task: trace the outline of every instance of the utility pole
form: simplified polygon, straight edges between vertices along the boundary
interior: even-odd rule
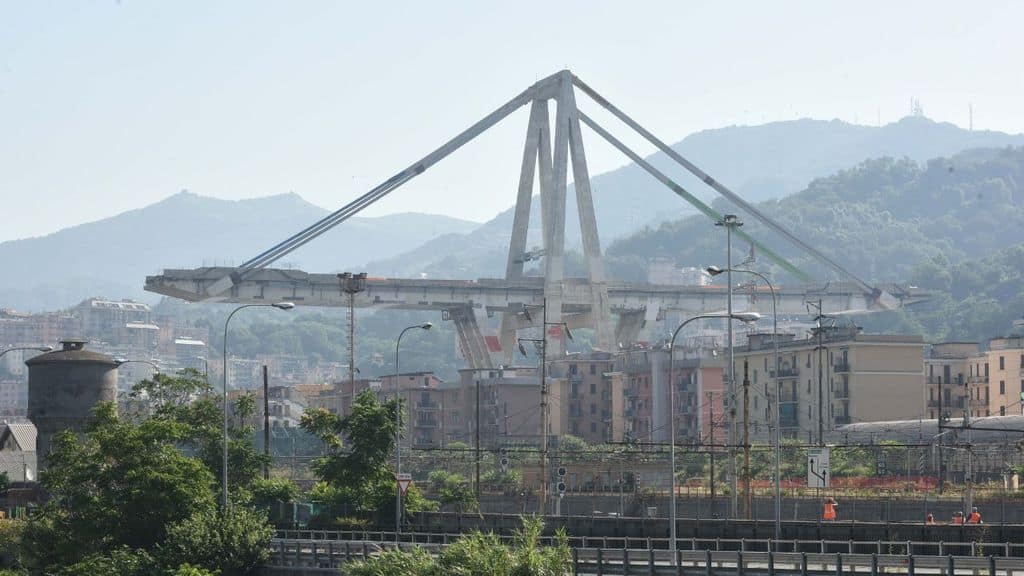
[[[734,448],[735,442],[735,401],[736,397],[735,382],[734,335],[732,322],[733,310],[732,256],[731,241],[733,229],[742,226],[743,222],[735,215],[728,214],[714,224],[726,228],[727,236],[727,312],[729,319],[727,332],[728,364],[728,380],[726,400],[728,401],[727,411],[728,431],[727,435],[728,453],[728,464],[730,488],[730,517],[735,517],[738,502]]]
[[[476,373],[475,401],[475,494],[478,504],[481,500],[480,477],[481,444],[480,427],[480,380],[479,373]]]
[[[748,360],[744,360],[743,399],[743,448],[744,454],[743,471],[744,493],[744,513],[747,520],[751,519],[751,489],[750,466],[750,455],[749,426],[750,422],[749,403],[749,391],[750,385]]]
[[[542,518],[547,514],[547,491],[549,479],[547,473],[548,445],[548,392],[546,380],[546,367],[547,333],[548,328],[546,298],[543,300],[542,323],[541,352],[541,368],[540,377],[541,399],[540,407],[541,411],[541,440],[542,444],[541,457],[541,498],[540,509]]]
[[[546,514],[547,508],[547,496],[549,479],[548,474],[548,428],[549,412],[548,391],[546,379],[546,366],[548,331],[548,326],[559,326],[559,335],[563,334],[570,340],[574,340],[565,322],[547,322],[547,298],[542,301],[542,334],[540,338],[517,338],[520,353],[525,357],[527,353],[521,342],[530,342],[540,346],[541,357],[540,364],[540,383],[541,399],[540,403],[541,437],[541,496],[539,506],[541,515]],[[532,322],[528,309],[524,307],[524,313],[527,319]]]
[[[815,318],[816,323],[817,347],[817,362],[818,408],[818,446],[824,446],[824,400],[823,377],[823,365],[822,354],[824,349],[823,344],[823,334],[822,321],[823,317],[822,308],[822,301],[820,297],[816,303],[811,302],[811,306],[816,306],[818,313]]]
[[[264,479],[269,479],[270,475],[271,456],[270,441],[270,422],[269,399],[268,368],[266,364],[262,366],[263,382],[264,442],[264,453],[267,459],[263,472]]]
[[[715,461],[715,453],[714,416],[713,393],[707,392],[708,403],[709,407],[709,416],[710,422],[709,429],[710,447],[709,445],[710,473],[710,483],[711,513],[712,517],[716,517],[715,511],[716,505]]]

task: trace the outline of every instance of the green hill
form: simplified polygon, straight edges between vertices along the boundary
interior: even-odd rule
[[[909,159],[884,158],[866,161],[851,169],[812,182],[803,192],[782,199],[762,202],[758,207],[785,227],[868,281],[908,281],[915,266],[940,255],[952,263],[985,257],[1024,239],[1024,147],[967,151],[949,158],[930,159],[923,167]],[[673,258],[680,265],[722,264],[725,259],[725,235],[704,216],[693,216],[648,229],[613,243],[608,249],[611,270],[617,277],[642,280],[648,259],[656,256]],[[717,203],[721,211],[736,211],[745,222],[744,230],[767,244],[822,281],[841,279],[751,218],[722,201]],[[746,254],[746,246],[733,244],[738,258]]]

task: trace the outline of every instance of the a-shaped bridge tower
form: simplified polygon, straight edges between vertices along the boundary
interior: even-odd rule
[[[357,199],[236,268],[202,268],[195,270],[170,270],[146,280],[146,290],[194,301],[256,302],[286,299],[305,305],[340,306],[347,302],[340,281],[333,275],[272,269],[268,266],[341,223],[431,167],[521,107],[530,105],[530,110],[505,279],[469,281],[368,279],[365,291],[355,297],[356,306],[441,309],[456,323],[460,347],[471,368],[492,367],[495,355],[509,360],[515,347],[516,330],[537,325],[542,314],[530,312],[531,307],[546,306],[548,322],[594,329],[599,347],[611,351],[617,344],[635,341],[646,320],[653,320],[667,310],[705,311],[725,308],[725,294],[721,288],[638,285],[606,280],[581,129],[584,124],[712,220],[723,216],[670,179],[576,107],[576,90],[581,91],[707,185],[836,272],[845,280],[815,292],[830,310],[863,310],[886,309],[919,300],[926,295],[894,287],[888,290],[871,286],[784,228],[684,158],[565,69],[538,82],[431,153]],[[565,277],[565,215],[570,165],[574,184],[587,275],[586,279]],[[543,244],[543,278],[524,277],[524,263],[537,254],[527,254],[526,241],[535,184],[539,186]],[[805,310],[806,288],[781,288],[779,314],[799,314]],[[800,279],[809,280],[806,274],[739,228],[734,232],[757,248],[759,253]],[[496,313],[502,316],[499,335],[485,338],[482,318]],[[748,294],[747,308],[770,313],[767,296],[757,291]],[[561,330],[543,330],[553,351],[564,346]],[[553,129],[549,104],[555,104]]]

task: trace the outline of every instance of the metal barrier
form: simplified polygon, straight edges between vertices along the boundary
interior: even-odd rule
[[[681,538],[677,540],[677,549],[694,551],[707,550],[719,551],[788,552],[862,554],[956,556],[987,556],[1024,558],[1024,542],[976,542],[911,541],[801,540],[735,539],[715,538]],[[361,541],[381,543],[396,543],[395,532],[380,531],[296,530],[277,530],[277,539],[311,541]],[[566,539],[572,548],[640,549],[668,550],[668,538],[598,537],[570,536]],[[459,533],[402,532],[397,540],[404,544],[445,545],[464,535]],[[556,537],[542,536],[539,541],[544,545],[554,545]],[[495,534],[501,542],[512,543],[514,536]]]
[[[941,576],[972,575],[1007,576],[1024,571],[1024,559],[1017,557],[908,554],[792,552],[696,549],[677,551],[674,559],[671,551],[653,548],[577,548],[572,549],[574,574],[619,575],[671,575],[692,574],[698,571],[706,575],[785,574],[813,575],[858,573],[876,575],[881,573],[914,576],[917,572]],[[386,549],[419,547],[435,555],[444,547],[439,544],[400,544],[359,541],[321,539],[313,540],[286,540],[274,539],[272,557],[264,567],[264,574],[270,576],[280,574],[336,574],[339,567],[349,562],[371,558]]]

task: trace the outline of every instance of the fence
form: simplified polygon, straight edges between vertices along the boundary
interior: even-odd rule
[[[820,551],[776,551],[772,550],[691,548],[672,551],[653,547],[631,548],[627,544],[620,548],[572,547],[573,574],[616,575],[622,574],[675,575],[700,573],[705,575],[726,574],[741,576],[747,573],[772,575],[779,574],[836,574],[860,572],[874,576],[880,573],[914,575],[918,572],[948,576],[963,574],[999,576],[1024,571],[1024,558],[1013,555],[999,556],[957,555],[950,553],[943,555],[926,555],[913,552],[914,543],[892,543],[907,547],[905,553],[854,552],[854,543],[828,543],[849,546],[849,551],[826,552],[827,543],[809,542],[811,546],[821,546]],[[274,539],[272,557],[263,568],[263,575],[335,574],[345,563],[372,558],[385,549],[418,547],[436,555],[445,544],[431,543],[391,543],[322,539],[299,540]],[[889,543],[856,543],[870,547]],[[794,550],[806,543],[790,542]]]
[[[986,522],[1011,523],[1024,522],[1024,508],[1013,474],[1024,467],[1023,456],[1016,443],[1005,442],[975,445],[891,444],[832,446],[829,488],[808,488],[807,446],[784,445],[781,452],[783,520],[818,520],[823,498],[832,497],[839,501],[840,518],[861,521],[922,521],[929,512],[940,522],[949,521],[956,511],[966,511],[969,503],[979,507]],[[480,512],[509,514],[538,513],[573,515],[609,515],[667,517],[670,487],[669,456],[664,446],[601,445],[578,450],[552,450],[543,472],[549,474],[547,507],[540,504],[542,478],[538,450],[512,447],[503,451],[481,450],[479,461],[471,448],[413,450],[404,462],[418,484],[430,497],[428,476],[434,469],[458,473],[475,489],[476,468],[480,466]],[[746,510],[743,450],[734,450],[736,481],[730,476],[729,451],[722,447],[680,446],[676,455],[677,517],[702,518],[743,517],[765,520],[775,517],[773,492],[774,452],[764,445],[750,448],[750,508]],[[443,510],[461,510],[461,504],[448,503]]]

